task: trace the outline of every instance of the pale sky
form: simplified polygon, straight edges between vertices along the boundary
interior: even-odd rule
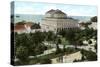
[[[38,2],[40,3],[36,2],[24,2],[16,1],[15,4],[15,14],[34,14],[32,15],[36,14],[40,14],[44,15],[45,13],[46,12],[51,9],[59,9],[66,13],[67,15],[76,16],[96,16],[97,14],[97,7],[95,6],[79,5],[75,5],[65,4],[58,4],[52,3],[54,4],[50,3],[42,3]]]

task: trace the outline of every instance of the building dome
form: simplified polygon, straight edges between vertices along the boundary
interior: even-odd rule
[[[58,10],[54,10],[52,9],[48,11],[47,11],[45,15],[46,18],[66,18],[67,16],[65,13],[60,10],[56,9]]]
[[[56,11],[52,9],[48,11],[47,11],[45,15],[46,19],[47,18],[53,17],[53,13]]]
[[[57,9],[57,11],[56,9],[53,15],[54,18],[66,18],[67,16],[65,13],[60,10]]]

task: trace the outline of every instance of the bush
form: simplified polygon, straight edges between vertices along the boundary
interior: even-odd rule
[[[92,44],[92,41],[90,40],[87,42],[90,44]]]
[[[50,64],[51,62],[52,61],[48,58],[43,58],[45,59],[41,59],[40,62],[42,64]]]
[[[16,57],[20,59],[21,60],[26,61],[24,60],[28,58],[28,51],[27,47],[21,46],[19,46],[16,51]]]
[[[86,57],[86,60],[91,61],[96,61],[97,59],[97,54],[96,53],[91,51],[87,51],[82,49],[81,51],[82,55]]]
[[[95,16],[91,18],[92,23],[93,22],[97,22],[97,16]]]

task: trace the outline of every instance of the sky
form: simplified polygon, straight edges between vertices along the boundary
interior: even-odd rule
[[[48,3],[34,2],[28,2],[16,1],[15,4],[14,8],[15,6],[14,10],[16,11],[13,13],[18,14],[34,14],[32,15],[36,14],[34,15],[38,14],[41,15],[39,14],[44,15],[48,10],[53,9],[59,9],[63,11],[65,13],[70,16],[96,16],[97,14],[97,6],[87,5],[89,6],[85,5],[76,5],[66,4],[62,4]]]

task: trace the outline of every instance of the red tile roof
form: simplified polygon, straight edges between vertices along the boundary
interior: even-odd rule
[[[34,24],[30,23],[24,23],[26,24],[22,24],[18,25],[20,24],[14,26],[14,32],[26,30],[25,25],[26,27],[30,27]]]
[[[14,30],[15,32],[19,30],[25,30],[26,29],[24,25],[15,25]]]

